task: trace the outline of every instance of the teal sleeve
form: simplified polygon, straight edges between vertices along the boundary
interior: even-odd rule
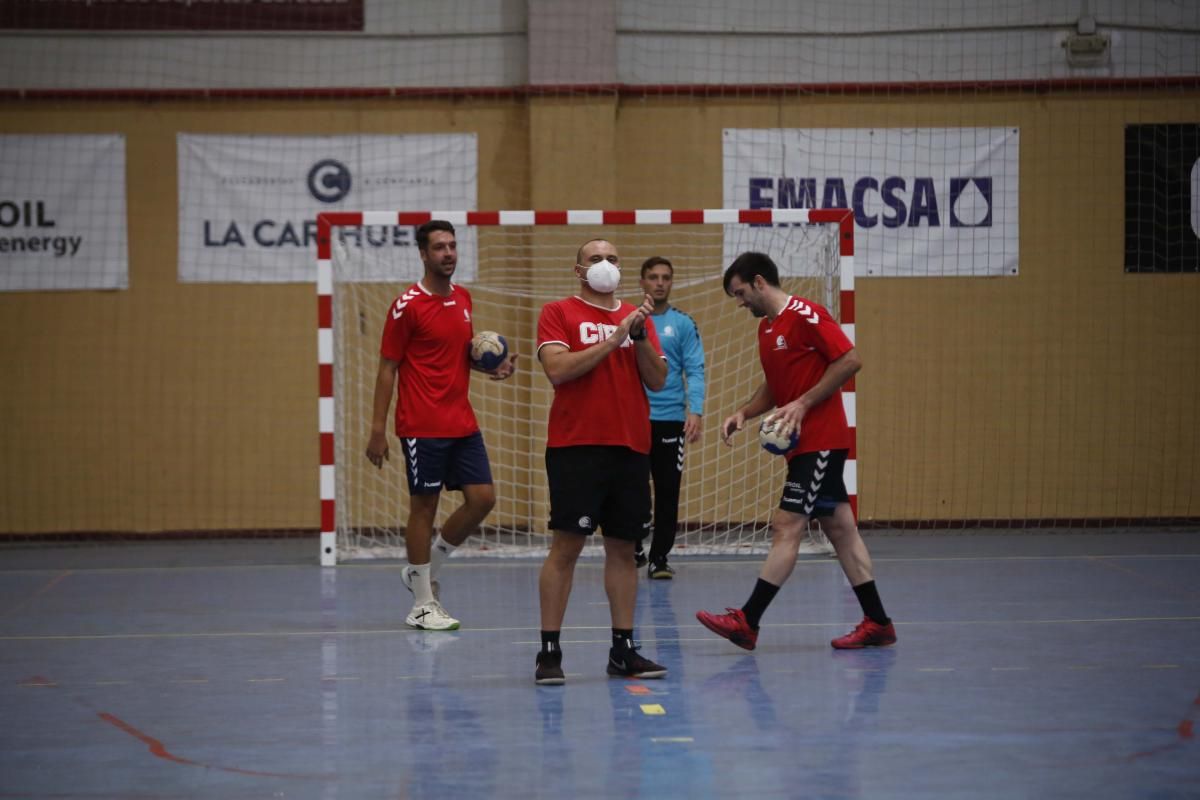
[[[683,362],[687,383],[687,409],[690,413],[703,414],[705,395],[705,356],[699,332],[694,322],[689,318],[689,334],[684,343],[683,352]]]

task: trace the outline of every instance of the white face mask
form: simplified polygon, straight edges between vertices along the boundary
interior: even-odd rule
[[[620,273],[619,268],[608,260],[603,260],[587,266],[586,279],[589,286],[598,293],[605,294],[615,291],[620,281]]]

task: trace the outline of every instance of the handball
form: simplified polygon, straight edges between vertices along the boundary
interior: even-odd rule
[[[469,353],[472,364],[478,368],[489,372],[493,371],[503,363],[508,353],[507,343],[504,337],[494,331],[483,331],[478,333],[471,339]]]
[[[793,429],[787,437],[776,430],[776,420],[773,416],[769,416],[760,423],[759,434],[760,443],[765,450],[775,455],[784,455],[799,444],[799,435],[798,430]]]

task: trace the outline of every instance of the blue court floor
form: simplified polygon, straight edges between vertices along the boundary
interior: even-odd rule
[[[640,581],[637,634],[647,655],[671,669],[662,681],[611,680],[604,673],[610,630],[599,559],[580,562],[563,636],[565,687],[536,687],[532,681],[538,631],[535,561],[452,560],[442,574],[442,602],[464,625],[455,633],[416,633],[402,624],[410,603],[395,563],[319,568],[313,543],[295,541],[0,548],[0,797],[9,798],[1164,798],[1200,797],[1200,532],[868,536],[882,597],[896,624],[900,642],[891,649],[839,653],[827,644],[862,616],[835,560],[805,556],[765,617],[757,651],[747,653],[705,631],[693,612],[742,605],[757,574],[759,559],[679,559],[674,582]]]

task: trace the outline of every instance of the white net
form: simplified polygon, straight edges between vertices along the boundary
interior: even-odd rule
[[[676,555],[759,551],[765,548],[769,516],[781,489],[783,462],[759,448],[753,431],[742,432],[733,448],[720,443],[719,420],[749,398],[762,380],[755,335],[756,321],[723,293],[722,278],[729,254],[753,250],[769,253],[780,266],[784,289],[822,304],[839,315],[839,228],[833,224],[800,223],[787,225],[642,225],[591,227],[500,226],[458,232],[477,245],[477,263],[458,267],[475,274],[475,281],[465,284],[473,296],[475,329],[500,331],[519,358],[520,374],[502,384],[475,376],[471,399],[487,443],[497,491],[497,505],[478,533],[465,544],[466,551],[491,555],[528,555],[546,548],[549,512],[544,467],[546,424],[553,391],[534,356],[538,312],[544,304],[578,292],[572,268],[577,247],[589,238],[602,237],[616,242],[622,257],[621,296],[636,300],[641,262],[652,256],[665,256],[675,265],[671,303],[696,319],[706,355],[706,410],[702,440],[687,450],[680,501]],[[416,248],[363,248],[359,231],[344,227],[333,234],[336,515],[338,560],[403,556],[403,526],[409,510],[402,462],[393,436],[394,461],[377,471],[365,458],[383,318],[396,295],[422,274]],[[366,261],[390,262],[393,279],[386,283],[345,280],[363,272]],[[461,495],[446,492],[439,507],[439,524],[459,504]],[[376,235],[377,242],[395,238]]]

